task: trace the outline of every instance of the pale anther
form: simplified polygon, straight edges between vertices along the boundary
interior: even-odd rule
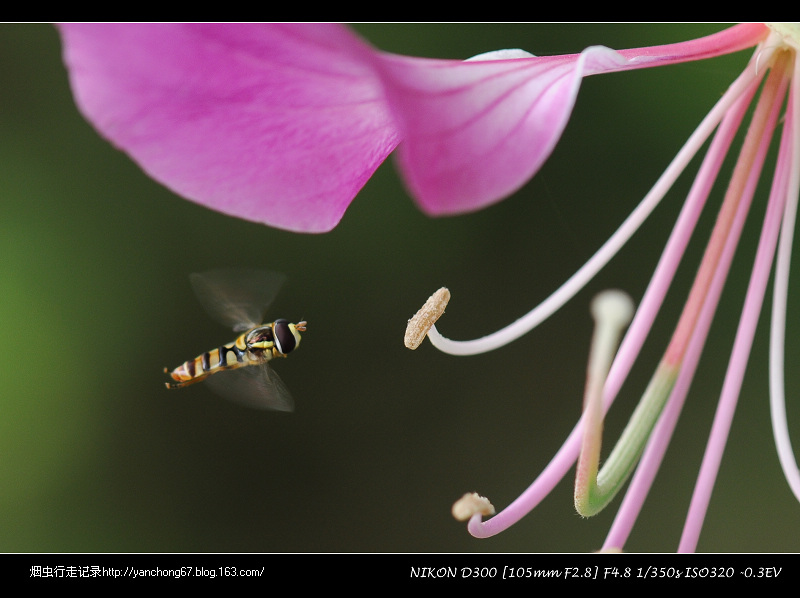
[[[452,511],[454,518],[460,521],[466,521],[476,514],[480,514],[486,516],[490,516],[495,514],[495,509],[488,499],[476,493],[467,493],[453,504]]]
[[[438,290],[431,296],[417,313],[409,320],[405,334],[404,341],[406,347],[413,350],[420,345],[431,328],[443,313],[450,299],[450,293],[448,289],[443,287]]]

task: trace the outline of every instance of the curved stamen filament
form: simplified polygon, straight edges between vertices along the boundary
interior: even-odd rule
[[[742,209],[748,210],[778,113],[776,99],[785,88],[785,79],[782,68],[776,67],[770,74],[759,100],[710,239],[677,326],[666,352],[632,417],[603,467],[596,475],[600,441],[599,422],[592,428],[586,426],[576,482],[575,504],[582,515],[589,516],[601,511],[616,494],[633,469],[678,378],[689,344],[697,329],[699,319],[716,275],[722,270],[728,271],[723,259],[732,238],[738,239],[743,219],[740,215]]]
[[[427,336],[440,351],[455,355],[473,355],[487,352],[505,345],[524,335],[552,315],[588,283],[619,251],[658,205],[672,185],[739,97],[748,90],[752,81],[760,77],[760,72],[755,65],[754,60],[729,88],[699,125],[649,192],[617,230],[586,263],[545,300],[527,314],[500,330],[481,338],[467,341],[455,341],[442,336],[434,325]],[[760,60],[765,63],[772,54],[772,49],[762,49]]]
[[[784,355],[789,272],[798,200],[800,193],[800,62],[795,58],[786,126],[792,136],[791,151],[785,160],[778,162],[790,171],[787,187],[787,199],[776,264],[771,325],[770,352],[770,398],[772,427],[780,463],[788,483],[796,498],[800,501],[800,472],[794,454],[788,430],[785,403],[784,378]]]
[[[605,391],[605,401],[617,395],[648,335],[674,277],[707,199],[729,149],[761,81],[760,77],[754,79],[725,116],[707,151],[682,209],[630,326],[622,341],[616,358],[609,373]]]
[[[690,552],[695,550],[732,421],[758,320],[776,247],[787,194],[788,171],[785,160],[780,160],[781,156],[791,155],[792,137],[790,130],[786,127],[779,154],[779,164],[773,183],[764,224],[735,340],[709,439],[679,546],[679,552]],[[745,148],[752,132],[754,137],[761,135],[759,153],[762,161],[779,113],[788,83],[790,61],[787,52],[779,56],[767,81],[745,141]],[[761,165],[757,164],[748,182],[753,188]]]
[[[752,60],[750,66],[731,87],[686,143],[679,157],[700,137],[705,138],[704,127],[716,121],[710,117],[718,109],[727,109],[719,130],[705,158],[687,202],[672,234],[666,251],[655,273],[632,325],[625,337],[609,374],[603,397],[603,410],[609,408],[646,336],[655,313],[659,308],[709,190],[737,128],[764,72],[763,68],[756,70]],[[520,496],[495,516],[483,522],[480,515],[473,516],[468,524],[469,533],[480,538],[492,536],[510,527],[536,506],[553,488],[577,459],[583,433],[583,423],[579,422],[554,457],[541,473]],[[462,342],[452,341],[441,336],[433,326],[428,336],[437,348],[453,354],[472,354],[481,352],[480,342],[491,338],[494,346],[502,335],[509,336],[509,341],[528,331],[558,308],[553,306],[557,294],[572,284],[571,293],[578,292],[574,282],[588,270],[588,263],[547,300],[527,315],[505,329],[482,339]],[[762,64],[771,55],[770,51],[761,49]],[[673,175],[666,171],[658,181],[668,181]],[[649,198],[645,198],[637,210],[643,209]],[[680,161],[676,158],[670,165],[670,170]],[[657,183],[649,195],[650,199],[660,183]],[[621,236],[624,225],[616,234]],[[588,274],[583,284],[594,274]],[[602,248],[593,259],[597,260]],[[512,334],[508,332],[513,328],[517,331]],[[621,368],[619,362],[627,362]],[[490,346],[487,351],[497,347]]]
[[[636,472],[604,544],[604,549],[623,546],[648,492],[665,452],[696,369],[712,318],[739,239],[738,232],[728,239],[720,266],[716,273],[688,348],[675,388],[646,448]],[[747,184],[746,197],[752,196],[757,181],[761,163],[769,145],[770,136],[766,135],[762,138],[757,159],[758,169],[751,173]],[[748,203],[741,202],[733,229],[740,232],[747,214]],[[774,121],[767,126],[770,131],[774,126]],[[776,116],[778,112],[773,112],[771,119]]]

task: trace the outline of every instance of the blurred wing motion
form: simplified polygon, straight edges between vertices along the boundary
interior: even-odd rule
[[[221,269],[200,273],[190,274],[190,280],[198,300],[211,317],[237,332],[243,331],[260,325],[264,320],[265,312],[276,296],[285,280],[285,275],[267,270],[239,269]]]
[[[288,390],[270,364],[273,359],[286,356],[298,346],[307,324],[304,320],[295,324],[283,319],[261,324],[263,313],[275,297],[285,278],[282,274],[264,270],[241,270],[216,270],[190,276],[193,287],[201,303],[212,317],[241,333],[234,341],[211,350],[183,363],[171,372],[166,368],[174,382],[166,384],[167,388],[179,388],[205,380],[214,391],[226,398],[253,407],[289,411],[293,410],[293,401]],[[223,376],[213,376],[222,372],[228,372]]]
[[[235,369],[224,375],[207,377],[205,384],[214,392],[227,399],[252,408],[283,411],[289,412],[294,410],[294,401],[288,389],[275,370],[268,363],[258,366]]]

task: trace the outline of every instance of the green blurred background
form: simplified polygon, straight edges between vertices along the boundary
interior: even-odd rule
[[[747,53],[697,63],[586,79],[564,138],[543,170],[516,195],[480,213],[430,220],[408,198],[390,158],[353,202],[340,225],[328,235],[297,235],[224,216],[174,196],[98,136],[76,111],[69,91],[56,30],[45,24],[0,25],[0,178],[2,242],[0,328],[4,357],[0,363],[0,552],[567,552],[599,549],[621,500],[590,521],[579,518],[572,507],[572,471],[540,506],[511,529],[491,539],[477,540],[449,515],[452,502],[467,491],[479,491],[501,509],[519,495],[545,466],[579,418],[591,323],[587,305],[598,290],[617,286],[640,298],[692,179],[685,175],[633,241],[581,294],[542,326],[514,344],[481,357],[458,358],[439,353],[427,342],[414,353],[402,347],[406,321],[435,289],[447,285],[454,296],[438,328],[450,338],[465,339],[491,332],[531,309],[585,262],[633,208],[749,58]],[[296,398],[295,413],[255,412],[222,400],[201,385],[178,392],[165,391],[163,370],[233,337],[205,315],[189,289],[189,272],[228,265],[279,269],[290,277],[269,315],[310,322],[301,349],[276,367]],[[768,307],[762,318],[729,443],[698,548],[702,552],[800,551],[800,510],[778,466],[769,423],[767,380]],[[729,355],[766,199],[766,183],[758,195],[695,382],[653,490],[625,548],[631,552],[676,550]],[[387,52],[460,59],[493,49],[519,47],[536,54],[572,53],[596,43],[621,48],[681,41],[723,29],[722,25],[513,24],[369,25],[355,29]],[[713,221],[713,210],[704,219],[651,338],[607,421],[605,455],[618,435],[668,341]],[[787,373],[788,410],[795,442],[800,442],[797,374]],[[798,362],[797,317],[789,327],[788,365]],[[717,206],[724,188],[717,188],[710,203]]]

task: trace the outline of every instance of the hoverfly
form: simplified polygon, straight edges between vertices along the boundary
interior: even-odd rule
[[[282,274],[265,270],[224,269],[190,274],[191,284],[201,304],[212,317],[241,334],[232,342],[206,352],[180,365],[171,372],[164,368],[175,382],[165,383],[168,389],[181,388],[204,380],[217,393],[226,398],[257,408],[293,411],[293,400],[287,388],[270,364],[273,359],[286,356],[298,346],[307,324],[304,320],[295,324],[285,319],[278,319],[270,323],[262,323],[265,311],[276,295],[285,278]],[[215,375],[226,371],[226,375]]]

